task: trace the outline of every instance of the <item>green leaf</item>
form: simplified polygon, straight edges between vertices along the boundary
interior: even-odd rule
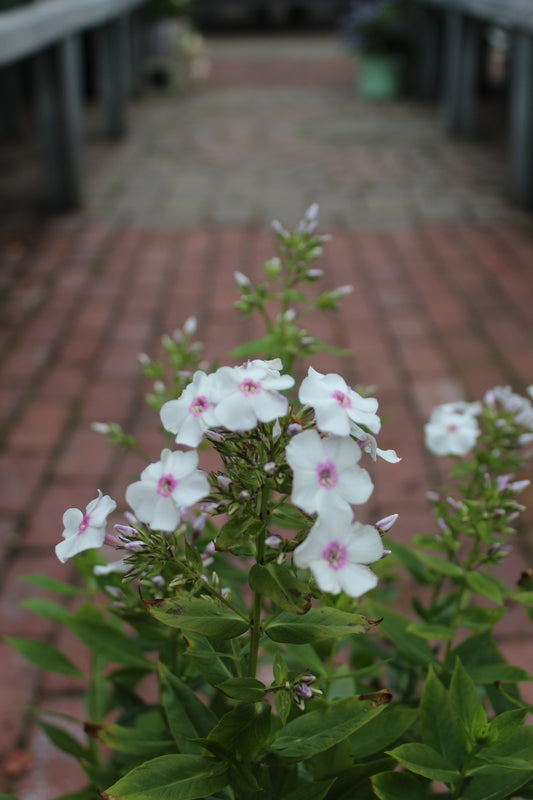
[[[25,575],[20,580],[42,589],[63,595],[71,596],[84,594],[83,590],[77,587],[52,578],[41,575]]]
[[[3,792],[0,792],[0,800],[18,800],[18,798],[13,794],[7,794]]]
[[[353,762],[352,750],[350,740],[346,738],[327,750],[322,751],[314,755],[307,761],[306,768],[315,780],[324,780],[334,778],[341,773],[352,766]]]
[[[376,618],[382,618],[379,624],[379,629],[395,646],[401,652],[412,662],[426,667],[432,663],[437,663],[437,658],[426,641],[418,636],[407,632],[407,628],[412,623],[410,619],[383,604],[371,600],[367,605],[368,611]]]
[[[275,708],[284,726],[285,725],[289,716],[292,706],[291,696],[289,691],[283,690],[278,690],[275,695]]]
[[[218,685],[217,688],[233,699],[244,702],[252,702],[261,701],[267,693],[267,689],[263,683],[251,677],[246,677],[242,678],[231,678]]]
[[[406,627],[406,632],[407,632],[428,640],[447,641],[453,640],[455,633],[453,629],[445,625],[418,623],[412,623]]]
[[[110,663],[115,663],[127,666],[142,668],[151,671],[155,668],[153,663],[145,657],[140,646],[135,639],[125,633],[118,628],[101,621],[81,618],[77,616],[68,621],[68,626],[72,631],[88,648],[102,659]]]
[[[480,706],[479,696],[474,682],[461,663],[458,658],[451,680],[449,694],[450,711],[460,734],[468,750],[474,742],[473,725],[476,714]]]
[[[270,737],[271,715],[271,707],[265,703],[241,703],[221,718],[217,725],[208,736],[208,741],[222,745],[225,749],[236,753],[246,759],[251,757],[253,753],[263,748]]]
[[[215,686],[238,675],[235,668],[236,657],[228,641],[222,640],[208,639],[203,635],[187,632],[187,652],[194,662],[196,667],[205,680],[213,686]]]
[[[175,752],[175,743],[169,732],[162,710],[158,708],[152,708],[139,715],[135,721],[135,727],[127,727],[117,724],[91,725],[86,727],[90,735],[102,742],[112,749],[122,753],[149,758],[169,752]]]
[[[416,743],[401,745],[388,753],[407,769],[428,779],[449,783],[456,781],[460,776],[460,774],[449,761],[428,745]]]
[[[101,794],[107,800],[195,800],[206,797],[222,789],[228,783],[228,768],[226,764],[215,759],[201,756],[180,754],[162,756],[146,762],[134,769]]]
[[[325,703],[315,711],[308,712],[293,720],[285,726],[271,745],[271,750],[285,757],[304,759],[330,748],[344,739],[350,736],[357,730],[368,723],[376,716],[383,711],[383,706],[373,707],[369,701],[360,701],[356,696],[329,704]]]
[[[12,637],[5,637],[5,640],[25,658],[32,663],[41,669],[51,672],[78,677],[84,677],[81,672],[68,657],[54,647],[45,643],[32,640]]]
[[[395,742],[418,718],[418,712],[415,710],[387,707],[380,716],[374,719],[350,736],[350,741],[355,759],[362,759],[381,751]]]
[[[216,540],[217,551],[228,551],[255,537],[263,531],[264,524],[262,521],[250,516],[239,513],[229,519],[221,528]]]
[[[272,335],[266,335],[266,336],[248,342],[235,348],[231,353],[232,356],[237,359],[243,359],[255,355],[261,355],[266,352],[269,353],[275,346],[277,342],[277,338]]]
[[[457,565],[444,558],[426,553],[421,551],[417,551],[416,555],[422,563],[438,574],[454,577],[463,577],[463,569]]]
[[[184,753],[198,753],[198,746],[188,740],[207,736],[217,723],[217,718],[210,708],[206,706],[194,691],[177,676],[171,673],[165,665],[159,664],[160,682],[160,701],[165,713],[170,731],[180,751]]]
[[[495,733],[497,737],[496,744],[504,742],[518,730],[521,726],[525,717],[528,712],[528,708],[521,708],[504,712],[498,715],[491,721],[490,726],[491,731]]]
[[[411,547],[404,545],[390,537],[386,537],[386,546],[391,550],[393,554],[418,582],[425,585],[430,585],[432,582],[432,577],[430,573],[421,562],[418,556],[418,552]]]
[[[296,578],[287,567],[282,567],[275,564],[269,564],[265,566],[256,563],[250,570],[248,583],[251,589],[269,598],[277,606],[285,611],[300,614],[309,610],[311,606],[311,594],[308,584]]]
[[[68,754],[78,758],[90,759],[88,751],[84,746],[65,729],[40,719],[37,719],[38,724],[56,748]]]
[[[432,668],[430,668],[423,690],[420,706],[420,717],[423,742],[431,747],[451,762],[454,766],[459,767],[463,764],[466,753],[451,711],[448,693],[442,683],[436,676]]]
[[[33,613],[46,619],[64,624],[72,617],[72,613],[63,605],[47,598],[31,598],[22,601],[20,605]]]
[[[515,792],[533,776],[533,769],[518,771],[508,771],[500,765],[494,767],[488,766],[473,776],[461,795],[461,800],[503,800],[515,796]]]
[[[288,668],[286,663],[281,653],[280,649],[276,649],[273,665],[273,671],[274,679],[276,684],[281,685],[288,679]]]
[[[206,636],[224,640],[240,636],[249,629],[249,622],[230,610],[221,608],[210,601],[200,598],[181,597],[164,600],[148,601],[147,605],[149,612],[157,619],[170,627],[178,628],[186,632],[200,633]]]
[[[470,606],[461,611],[458,616],[458,624],[470,628],[483,627],[488,626],[493,627],[502,619],[506,612],[506,608],[490,608],[479,606]]]
[[[273,526],[291,530],[298,530],[309,523],[303,513],[296,507],[288,503],[284,503],[273,511],[271,518]]]
[[[289,642],[295,644],[304,644],[334,638],[338,638],[364,632],[369,622],[362,615],[341,611],[330,607],[311,608],[305,615],[298,615],[284,612],[272,621],[265,623],[265,632],[270,639],[277,642]]]
[[[326,796],[329,790],[335,782],[334,780],[329,780],[325,781],[316,781],[312,783],[308,783],[298,788],[293,790],[286,794],[281,795],[280,800],[323,800]]]
[[[491,576],[479,572],[469,571],[465,574],[467,583],[473,591],[486,597],[501,605],[502,601],[501,582],[497,579]]]
[[[356,800],[360,795],[359,788],[368,785],[369,779],[382,772],[393,769],[396,763],[391,757],[383,757],[366,761],[350,768],[339,774],[335,783],[334,787],[327,800]],[[356,795],[354,789],[358,789]]]
[[[394,772],[382,772],[371,779],[374,794],[381,800],[415,800],[427,800],[428,796],[425,789],[415,777],[411,774],[393,771]]]
[[[533,676],[524,669],[505,663],[500,664],[494,664],[480,665],[469,669],[469,674],[476,683],[485,684],[497,682],[504,683],[512,683],[533,680]]]

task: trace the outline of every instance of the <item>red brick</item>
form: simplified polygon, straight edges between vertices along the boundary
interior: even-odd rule
[[[76,480],[82,479],[87,480],[88,485],[93,485],[95,490],[99,488],[98,484],[104,478],[110,465],[113,454],[112,450],[101,435],[94,432],[87,426],[74,432],[67,445],[65,450],[58,459],[55,469],[55,474],[57,478]]]
[[[0,457],[0,512],[21,512],[26,511],[39,482],[43,478],[47,462],[45,458],[40,455],[33,456],[16,454],[11,451],[6,451]]]
[[[34,688],[38,673],[37,669],[28,662],[6,642],[0,642],[0,658],[2,666],[2,679],[0,683],[0,754],[4,755],[16,746],[23,730],[24,724],[24,707],[32,704]]]
[[[36,401],[29,407],[18,421],[10,441],[11,447],[22,452],[40,452],[44,454],[48,453],[59,437],[68,416],[69,410],[67,406],[56,401]]]

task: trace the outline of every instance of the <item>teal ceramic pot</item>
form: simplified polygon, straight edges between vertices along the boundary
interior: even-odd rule
[[[359,61],[357,85],[359,94],[365,98],[378,100],[395,98],[401,93],[404,71],[404,64],[401,56],[384,54],[362,53]]]

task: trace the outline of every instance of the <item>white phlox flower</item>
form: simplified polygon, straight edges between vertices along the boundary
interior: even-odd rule
[[[378,433],[382,422],[377,414],[378,402],[375,398],[365,398],[349,388],[344,379],[340,375],[332,373],[324,375],[310,367],[307,376],[302,382],[298,395],[300,402],[313,408],[315,412],[317,427],[323,432],[343,436],[349,436],[352,423],[363,425],[373,433]]]
[[[166,449],[161,452],[161,460],[148,466],[141,474],[140,480],[130,485],[126,492],[126,500],[133,509],[138,520],[147,524],[153,529],[168,532],[175,531],[181,520],[180,508],[191,506],[209,493],[209,484],[206,474],[197,468],[198,462],[197,451],[175,452]]]
[[[176,443],[194,447],[199,445],[205,432],[210,428],[218,425],[214,410],[215,402],[213,395],[214,376],[199,370],[194,373],[192,381],[185,389],[178,399],[167,401],[161,408],[160,415],[163,426],[170,432],[176,434]]]
[[[231,431],[240,432],[251,430],[260,422],[271,422],[285,415],[288,409],[288,399],[279,393],[294,386],[294,379],[289,375],[280,375],[281,362],[278,358],[271,361],[255,360],[239,367],[221,367],[215,374],[217,382],[216,387],[218,401],[214,412],[219,424]]]
[[[292,502],[308,513],[326,513],[333,509],[350,510],[350,504],[360,504],[366,502],[372,493],[373,485],[368,472],[357,465],[362,452],[357,444],[350,438],[332,436],[322,439],[316,430],[306,430],[293,437],[286,448],[287,461],[293,472]]]
[[[383,450],[377,447],[377,442],[375,437],[365,431],[357,425],[352,423],[350,431],[352,435],[356,438],[361,449],[366,453],[370,454],[374,462],[378,456],[388,463],[397,463],[402,460],[393,449]]]
[[[103,545],[106,537],[106,524],[108,515],[116,509],[116,502],[99,490],[98,496],[87,505],[85,514],[77,508],[70,508],[63,514],[63,522],[64,528],[62,541],[56,545],[55,550],[58,559],[63,563],[77,554],[88,549],[98,548]]]
[[[426,448],[435,455],[456,455],[460,456],[468,454],[474,446],[480,432],[475,413],[464,409],[455,410],[456,403],[438,407],[433,411],[429,421],[424,427]]]
[[[294,564],[300,568],[310,568],[321,591],[337,595],[342,591],[355,598],[374,588],[377,584],[377,576],[366,566],[377,561],[385,554],[381,537],[375,526],[353,522],[350,514],[335,512],[319,517],[311,529],[305,541],[296,548],[293,554]]]

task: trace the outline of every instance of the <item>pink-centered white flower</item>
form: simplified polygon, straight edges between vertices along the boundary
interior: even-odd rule
[[[322,439],[316,430],[306,430],[292,438],[286,449],[287,461],[293,472],[292,502],[308,513],[325,513],[333,509],[350,510],[350,504],[360,504],[366,502],[372,493],[373,485],[368,472],[357,465],[361,455],[361,448],[350,438],[332,436]]]
[[[239,432],[251,430],[260,422],[271,422],[285,415],[288,409],[288,399],[279,393],[294,386],[294,379],[288,375],[281,375],[279,371],[282,366],[280,359],[269,361],[254,360],[240,367],[220,367],[216,373],[216,388],[218,400],[215,411],[218,422],[229,430]]]
[[[366,566],[377,561],[385,554],[381,537],[375,526],[352,522],[351,514],[335,512],[318,518],[304,542],[295,549],[293,556],[295,565],[300,568],[310,568],[321,591],[337,595],[342,591],[355,598],[374,588],[377,584],[377,576]]]
[[[332,373],[324,375],[309,367],[308,375],[302,382],[298,395],[300,402],[313,408],[315,412],[317,426],[323,433],[330,433],[340,436],[349,436],[352,423],[364,426],[373,433],[378,433],[382,422],[377,414],[378,402],[375,398],[365,398],[349,387],[340,375]]]
[[[63,563],[79,553],[88,549],[98,548],[103,545],[106,537],[106,525],[108,515],[116,509],[116,502],[99,490],[98,496],[87,505],[85,515],[80,509],[74,508],[67,509],[63,516],[63,541],[56,545],[55,550],[58,559]]]
[[[480,433],[479,425],[476,418],[477,404],[456,404],[452,403],[434,408],[429,421],[424,427],[426,448],[435,455],[465,455],[472,450]]]
[[[370,454],[374,462],[378,456],[389,463],[397,463],[402,460],[393,449],[383,450],[377,447],[377,442],[375,437],[365,431],[359,426],[353,423],[352,422],[351,430],[351,434],[358,440],[358,444],[364,452]]]
[[[162,451],[160,461],[149,465],[141,474],[140,480],[130,485],[126,492],[126,500],[133,509],[138,520],[147,524],[153,529],[168,532],[175,531],[181,520],[180,508],[191,506],[209,494],[209,484],[206,474],[197,468],[198,462],[198,455],[196,451],[183,452],[166,449]]]
[[[214,376],[201,371],[196,371],[191,382],[186,388],[178,399],[167,401],[161,408],[160,415],[163,426],[170,432],[176,434],[176,443],[194,447],[199,445],[205,432],[211,427],[216,427],[218,423],[215,413],[215,401],[213,395],[213,388]]]

